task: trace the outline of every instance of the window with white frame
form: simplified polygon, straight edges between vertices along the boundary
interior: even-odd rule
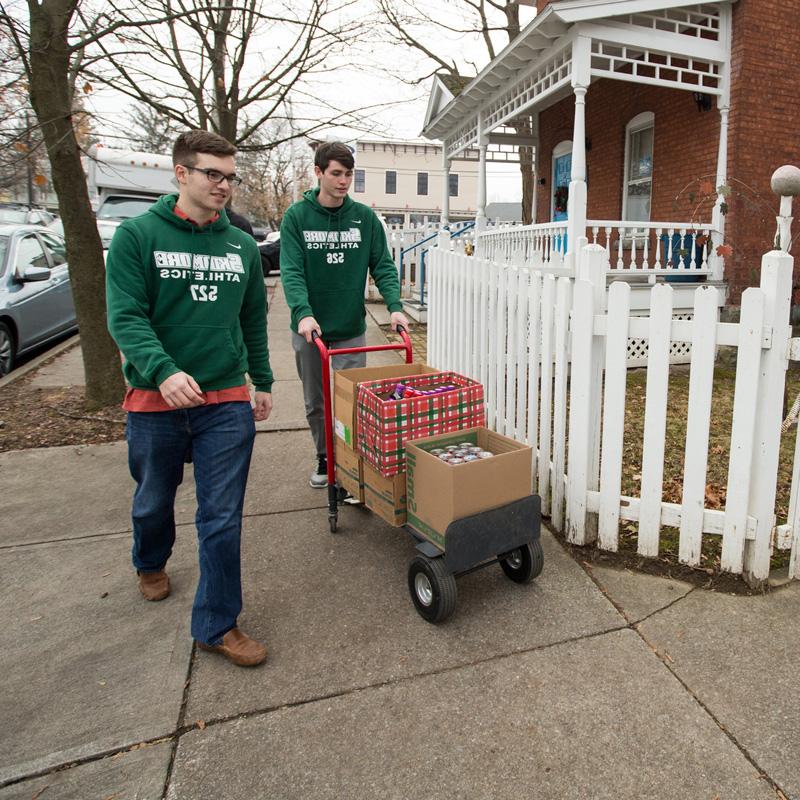
[[[622,217],[624,221],[650,221],[653,171],[654,115],[651,111],[635,116],[626,127],[626,138]]]
[[[365,170],[361,169],[354,169],[354,192],[361,193],[365,192]]]

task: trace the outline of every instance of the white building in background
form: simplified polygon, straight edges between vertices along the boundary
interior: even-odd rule
[[[360,139],[355,143],[356,164],[351,194],[352,198],[371,207],[391,225],[410,225],[440,221],[444,196],[444,172],[441,146],[427,142],[408,140],[382,140]],[[451,163],[449,175],[449,207],[447,216],[450,221],[474,218],[476,210],[478,164],[476,160],[453,159]]]

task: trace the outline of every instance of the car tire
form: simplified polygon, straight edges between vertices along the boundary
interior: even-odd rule
[[[0,377],[4,376],[10,373],[14,366],[16,358],[16,342],[13,334],[10,328],[4,323],[0,322]]]

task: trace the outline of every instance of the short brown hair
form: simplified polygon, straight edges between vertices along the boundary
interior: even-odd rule
[[[191,167],[195,166],[197,162],[197,155],[203,153],[218,156],[232,156],[236,154],[237,150],[233,144],[223,137],[215,133],[203,130],[190,130],[179,135],[173,147],[172,159],[174,165],[180,164]]]
[[[352,151],[348,146],[341,142],[325,142],[317,147],[314,160],[315,166],[319,167],[322,172],[325,172],[331,161],[336,161],[346,168],[352,170],[354,167],[354,159]]]

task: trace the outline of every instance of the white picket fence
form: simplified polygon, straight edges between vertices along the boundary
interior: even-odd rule
[[[793,258],[775,251],[763,258],[760,287],[745,290],[740,323],[717,322],[718,290],[708,285],[695,290],[692,320],[673,319],[673,287],[662,282],[652,287],[649,317],[633,317],[630,312],[630,286],[625,281],[606,285],[607,249],[596,244],[578,247],[578,259],[531,269],[522,258],[498,262],[435,249],[430,252],[428,361],[438,368],[456,370],[481,381],[486,389],[488,426],[534,447],[534,489],[541,495],[543,511],[570,542],[617,550],[620,519],[638,522],[637,550],[642,556],[657,557],[662,526],[680,529],[679,559],[688,565],[699,565],[703,535],[722,536],[721,567],[758,585],[768,577],[772,546],[792,548],[790,575],[800,577],[797,556],[800,527],[800,441],[795,462],[789,519],[775,527],[775,505],[783,391],[791,344],[800,352],[800,342],[790,340],[789,309]],[[704,507],[714,365],[717,345],[735,346],[738,352],[725,510]],[[682,501],[676,504],[663,501],[664,454],[671,350],[677,343],[691,344],[689,398]],[[640,497],[621,495],[628,344],[631,337],[648,341],[642,475]]]

